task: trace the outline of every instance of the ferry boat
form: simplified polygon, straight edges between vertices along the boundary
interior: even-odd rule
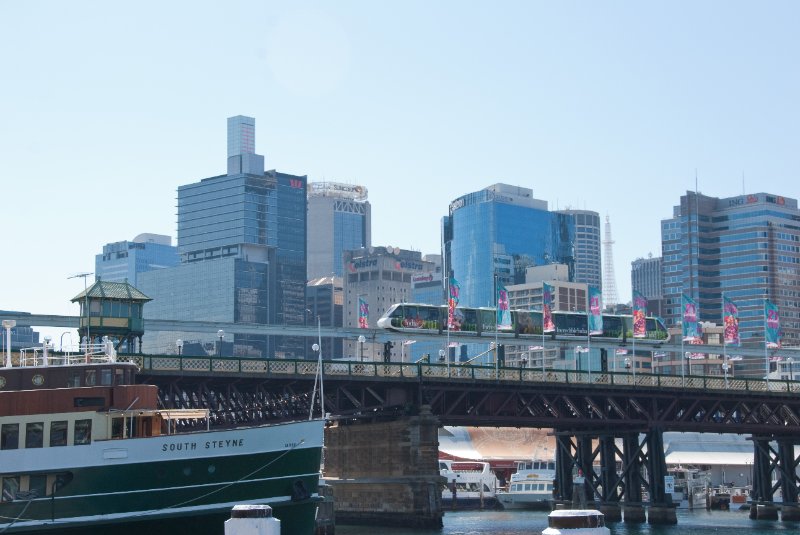
[[[496,496],[496,489],[498,485],[497,479],[487,462],[439,460],[440,475],[446,478],[446,485],[442,492],[442,508],[473,509],[492,509],[499,508]]]
[[[283,533],[313,534],[317,503],[320,463],[324,422],[319,419],[224,429],[210,429],[207,410],[159,409],[156,385],[135,384],[136,365],[117,361],[113,355],[64,357],[56,363],[45,357],[0,369],[0,533],[82,534],[97,533],[167,533],[220,533],[232,507],[238,504],[266,504],[272,507],[274,516],[281,519]],[[177,427],[190,427],[190,432],[174,432]]]
[[[605,526],[604,516],[600,511],[587,509],[563,509],[552,511],[548,516],[548,527],[542,531],[542,535],[610,535],[610,529]]]
[[[556,476],[554,460],[533,460],[531,461],[516,461],[516,471],[511,476],[507,491],[497,492],[497,499],[505,509],[523,509],[550,510],[553,499],[554,481]]]
[[[674,503],[677,508],[686,508],[691,510],[707,508],[710,483],[710,476],[705,472],[692,468],[688,468],[678,466],[668,469],[668,476],[672,476],[674,481],[673,486],[672,498]]]

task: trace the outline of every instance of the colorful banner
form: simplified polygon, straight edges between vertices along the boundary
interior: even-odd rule
[[[369,306],[367,301],[363,297],[359,296],[358,301],[358,327],[364,329],[368,328],[368,324]]]
[[[723,315],[724,337],[724,343],[727,345],[733,345],[738,346],[740,343],[739,330],[738,307],[733,301],[723,296]]]
[[[633,338],[646,338],[646,319],[647,299],[639,292],[634,290],[633,295]]]
[[[682,294],[682,331],[683,341],[691,341],[697,338],[700,338],[699,324],[697,314],[697,306],[695,301],[689,296]]]
[[[602,293],[599,287],[589,286],[588,289],[589,300],[588,321],[588,335],[603,335],[603,325],[601,301]]]
[[[780,333],[780,320],[778,307],[768,299],[765,302],[765,339],[766,347],[771,349],[780,348],[781,346]]]
[[[451,277],[449,284],[448,313],[448,330],[458,330],[460,327],[455,320],[455,310],[459,300],[460,286],[454,277]]]
[[[552,315],[553,296],[554,292],[553,286],[543,282],[542,293],[542,313],[543,333],[552,332],[556,331]]]
[[[509,305],[509,301],[507,289],[498,281],[497,285],[496,308],[496,321],[498,330],[503,329],[508,330],[512,328],[512,323]]]

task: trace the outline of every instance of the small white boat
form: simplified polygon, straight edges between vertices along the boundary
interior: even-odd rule
[[[691,510],[698,509],[706,509],[710,483],[710,477],[707,473],[694,468],[686,468],[678,466],[668,470],[668,475],[673,477],[674,485],[672,493],[672,498],[677,508],[687,508]]]
[[[555,474],[555,461],[534,460],[532,461],[517,461],[516,466],[516,472],[511,475],[509,486],[507,491],[497,493],[498,500],[505,509],[530,509],[549,510],[553,499],[553,494]]]
[[[605,526],[604,516],[599,510],[579,509],[573,510],[565,509],[552,511],[548,516],[548,527],[542,531],[542,535],[610,535],[610,529]]]

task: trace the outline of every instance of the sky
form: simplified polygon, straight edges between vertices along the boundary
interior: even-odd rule
[[[226,118],[239,114],[256,118],[256,152],[265,155],[267,169],[366,186],[372,206],[373,243],[429,253],[440,253],[440,221],[453,199],[499,182],[530,188],[553,209],[584,208],[610,218],[617,290],[621,301],[630,301],[630,264],[637,257],[660,256],[660,224],[689,189],[720,198],[762,191],[797,199],[800,147],[800,2],[678,1],[492,2],[254,1],[0,1],[0,251],[0,309],[77,316],[79,308],[69,300],[83,290],[84,281],[69,276],[94,270],[94,258],[106,243],[129,240],[144,232],[177,236],[176,188],[226,172]]]

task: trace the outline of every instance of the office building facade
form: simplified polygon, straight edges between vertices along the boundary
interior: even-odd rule
[[[95,276],[97,280],[112,282],[127,282],[135,287],[138,285],[138,274],[153,270],[178,266],[180,260],[176,247],[172,245],[170,236],[146,233],[136,236],[133,240],[110,243],[103,246],[102,254],[96,255],[95,260]]]
[[[574,250],[574,282],[582,283],[602,289],[601,227],[599,214],[595,211],[566,209],[556,212],[572,216],[575,229]]]
[[[153,299],[146,309],[146,318],[199,319],[239,323],[302,325],[307,321],[305,301],[306,281],[307,177],[264,170],[264,157],[255,153],[255,122],[252,118],[237,116],[228,119],[228,144],[227,173],[178,187],[178,252],[181,264],[175,268],[148,272],[139,287]],[[305,355],[304,341],[296,337],[249,336],[234,332],[226,334],[222,348],[230,348],[231,354],[267,357],[301,357]],[[199,344],[217,343],[216,333],[208,333]]]
[[[764,301],[769,299],[779,307],[784,345],[797,345],[800,341],[800,227],[800,214],[796,200],[768,193],[758,193],[726,198],[715,198],[688,191],[673,210],[673,217],[661,221],[664,317],[669,325],[677,325],[681,318],[681,294],[685,293],[695,299],[698,305],[699,320],[720,324],[722,320],[722,295],[738,304],[740,336],[743,345],[764,343]]]
[[[575,230],[573,217],[567,214],[548,211],[546,201],[534,199],[531,189],[503,184],[495,184],[482,190],[459,197],[450,204],[449,215],[443,218],[442,228],[445,281],[449,277],[454,277],[460,285],[460,305],[465,306],[495,306],[495,277],[506,286],[525,282],[525,270],[530,266],[540,266],[559,262],[569,266],[570,278],[574,277],[574,249]]]
[[[663,316],[664,311],[662,291],[662,261],[661,257],[654,257],[651,255],[647,258],[638,258],[631,263],[631,285],[632,291],[641,293],[647,300],[647,309],[648,315]]]
[[[340,277],[344,276],[343,265],[343,253],[347,250],[356,250],[369,247],[371,243],[371,208],[367,198],[367,190],[362,186],[331,182],[315,182],[308,185],[308,280],[332,276]]]

